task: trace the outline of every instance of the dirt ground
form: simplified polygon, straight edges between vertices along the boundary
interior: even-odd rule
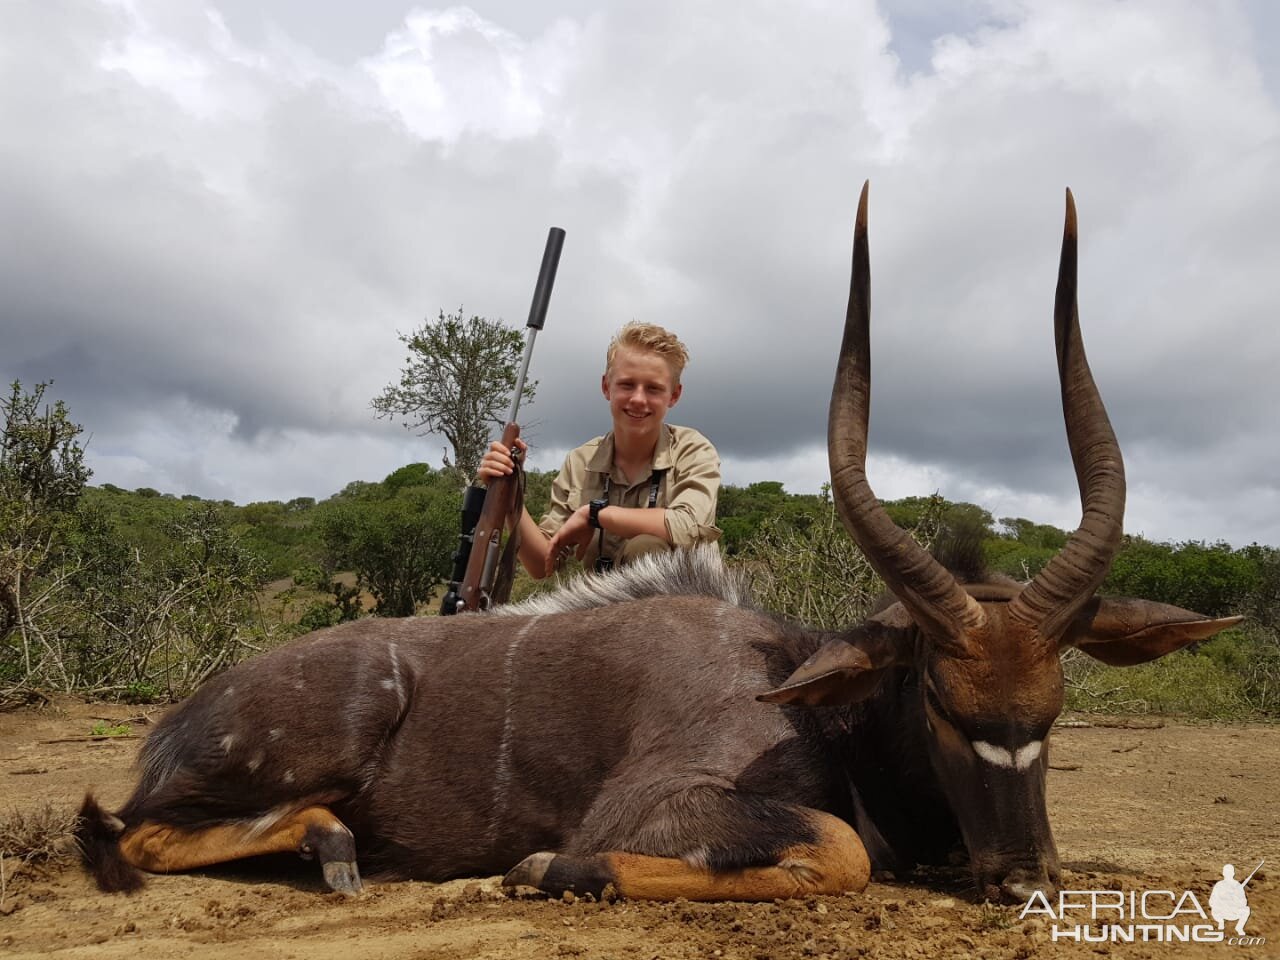
[[[496,879],[371,885],[356,899],[323,892],[315,866],[288,859],[153,879],[132,897],[101,895],[73,863],[19,865],[6,859],[0,893],[0,956],[87,958],[307,958],[311,960],[362,960],[366,958],[706,958],[748,960],[780,958],[1122,957],[1280,957],[1280,860],[1280,727],[1256,725],[1213,726],[1089,718],[1090,726],[1063,725],[1054,732],[1049,808],[1064,868],[1064,886],[1075,890],[1190,891],[1207,912],[1210,888],[1230,861],[1243,876],[1265,857],[1266,861],[1247,888],[1252,913],[1245,932],[1265,943],[1080,943],[1052,940],[1053,919],[974,902],[963,874],[876,878],[863,894],[761,904],[720,904],[563,901],[503,895]],[[37,807],[44,800],[70,808],[91,785],[108,804],[119,804],[130,790],[137,739],[86,739],[96,723],[136,717],[139,708],[68,701],[0,715],[0,812]]]

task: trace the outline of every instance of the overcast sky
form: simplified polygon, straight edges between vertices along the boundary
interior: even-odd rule
[[[791,492],[813,492],[826,480],[825,415],[845,304],[852,219],[861,182],[871,180],[874,381],[869,478],[881,498],[941,494],[1071,529],[1081,516],[1062,425],[1052,339],[1052,306],[1066,186],[1081,214],[1080,313],[1089,356],[1124,452],[1130,487],[1125,529],[1159,539],[1280,543],[1280,185],[1280,6],[1264,0],[765,2],[486,0],[444,9],[395,0],[0,0],[0,378],[47,381],[85,427],[94,482],[245,501],[329,496],[354,479],[377,480],[407,461],[440,462],[445,442],[373,417],[369,402],[404,363],[398,335],[444,307],[524,323],[548,226],[568,231],[549,319],[534,354],[533,464],[556,467],[568,448],[609,428],[598,384],[608,337],[630,318],[665,324],[687,341],[692,358],[672,421],[697,426],[718,445],[727,483],[780,479]]]

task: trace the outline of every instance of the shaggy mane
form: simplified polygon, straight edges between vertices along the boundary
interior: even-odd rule
[[[723,561],[719,550],[714,544],[705,544],[697,547],[647,555],[628,565],[602,574],[589,573],[573,578],[553,592],[532,597],[521,602],[493,608],[492,616],[522,616],[569,612],[660,596],[705,596],[741,606],[753,606],[748,576],[741,571],[728,568]]]

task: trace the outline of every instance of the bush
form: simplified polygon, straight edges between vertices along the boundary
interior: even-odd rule
[[[316,526],[326,551],[326,569],[355,569],[358,587],[374,594],[376,615],[409,616],[431,597],[432,589],[450,575],[452,555],[457,543],[462,491],[447,473],[427,470],[431,483],[399,487],[393,494],[381,485],[361,487],[355,496],[336,497],[317,508]]]
[[[1154,661],[1127,668],[1108,667],[1078,651],[1070,651],[1063,658],[1067,684],[1067,708],[1087,712],[1124,712],[1172,714],[1200,719],[1241,720],[1280,715],[1280,647],[1274,634],[1256,627],[1230,629],[1193,649],[1179,651]]]
[[[1134,536],[1128,539],[1115,559],[1102,589],[1104,593],[1133,596],[1171,604],[1209,616],[1224,616],[1235,612],[1261,584],[1260,568],[1247,553],[1235,551],[1226,543],[1207,544],[1195,542],[1177,544],[1155,543]]]
[[[146,556],[115,537],[109,529],[101,526],[79,544],[75,568],[68,578],[69,592],[61,617],[48,621],[48,657],[43,684],[98,693],[146,693],[150,698],[183,696],[254,648],[268,635],[256,601],[262,566],[230,533],[217,506],[205,504],[189,508],[162,529],[167,545],[158,555]]]
[[[262,566],[229,532],[218,505],[174,501],[177,514],[152,534],[147,552],[122,539],[102,511],[87,503],[63,514],[48,561],[28,575],[18,626],[0,647],[0,699],[9,699],[30,688],[117,696],[135,702],[183,696],[270,637],[256,602]]]
[[[829,489],[826,485],[818,500],[818,509],[802,518],[799,524],[776,518],[765,519],[760,531],[743,545],[740,562],[748,566],[753,576],[753,588],[758,602],[765,608],[822,629],[839,629],[861,621],[884,590],[884,584],[858,547],[851,540],[838,517]],[[941,497],[932,500],[932,508],[919,511],[913,535],[928,548],[936,536],[946,508]]]
[[[1080,665],[1085,656],[1073,657],[1068,671],[1067,708],[1084,712],[1177,714],[1202,719],[1241,719],[1252,715],[1240,678],[1210,659],[1188,651],[1180,651],[1155,661],[1133,667],[1116,668],[1094,663]]]

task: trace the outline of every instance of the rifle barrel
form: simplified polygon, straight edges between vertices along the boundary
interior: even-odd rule
[[[507,423],[510,424],[517,423],[520,403],[538,329],[531,326],[526,330],[523,358],[518,372]]]
[[[1250,882],[1253,877],[1265,862],[1263,859],[1254,869],[1245,880],[1241,885],[1242,888]]]
[[[549,231],[530,309],[525,338],[525,348],[517,379],[507,423],[518,423],[518,411],[537,334],[544,326],[565,237],[565,230],[553,226]]]

